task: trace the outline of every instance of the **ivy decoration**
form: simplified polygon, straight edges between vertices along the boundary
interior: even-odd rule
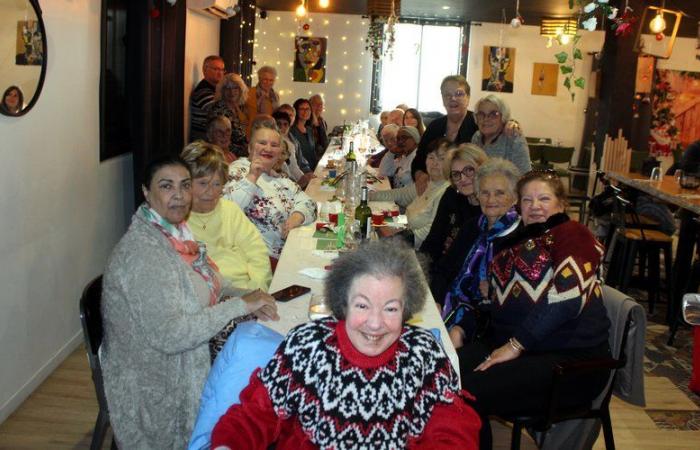
[[[576,62],[583,60],[583,54],[579,46],[581,35],[578,30],[582,27],[590,32],[598,28],[599,21],[605,28],[605,21],[609,19],[612,23],[611,28],[616,31],[616,36],[628,36],[632,31],[632,26],[637,20],[632,13],[632,9],[626,4],[622,15],[618,18],[618,8],[611,6],[608,0],[568,0],[570,9],[578,8],[576,34],[572,37],[571,52],[562,51],[554,55],[564,79],[563,84],[570,93],[572,102],[574,101],[576,93],[575,88],[585,89],[585,78],[576,75]],[[559,44],[563,44],[561,35],[557,37]]]

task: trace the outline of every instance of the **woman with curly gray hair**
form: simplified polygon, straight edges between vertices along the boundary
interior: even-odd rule
[[[240,443],[248,443],[244,448],[265,448],[274,443],[278,450],[306,448],[379,448],[407,449],[436,448],[476,449],[478,445],[476,437],[481,424],[468,402],[473,398],[459,387],[458,378],[442,348],[429,331],[405,323],[424,306],[426,293],[420,268],[412,250],[394,241],[379,241],[366,244],[353,253],[346,253],[335,261],[325,283],[325,294],[335,317],[308,322],[291,331],[266,367],[252,375],[250,385],[240,394],[241,404],[232,406],[214,428],[211,445],[213,449],[241,448]]]

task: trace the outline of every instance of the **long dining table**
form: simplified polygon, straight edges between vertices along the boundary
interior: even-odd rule
[[[691,274],[691,268],[699,227],[697,219],[700,214],[700,191],[681,188],[675,177],[665,176],[661,180],[653,181],[639,173],[610,171],[605,174],[608,178],[647,194],[669,204],[675,205],[684,210],[684,214],[681,215],[681,224],[678,236],[678,243],[673,268],[673,297],[669,303],[670,310],[668,316],[670,320],[671,332],[668,343],[672,343],[680,320],[680,312],[682,297],[689,283]]]
[[[269,291],[274,292],[294,284],[309,287],[312,291],[302,296],[287,302],[278,302],[279,321],[265,323],[268,327],[285,335],[294,327],[309,320],[308,312],[310,299],[315,294],[323,294],[323,277],[326,269],[338,255],[338,251],[317,249],[316,226],[312,224],[295,228],[289,233],[274,274]],[[410,319],[408,323],[432,330],[439,335],[443,347],[458,375],[459,373],[458,358],[442,320],[435,302],[428,290],[424,308]],[[326,167],[328,160],[340,157],[340,146],[336,143],[331,143],[317,166],[315,173],[316,177],[312,178],[305,192],[318,203],[329,201],[336,191],[323,183],[328,171]],[[389,180],[381,180],[373,184],[372,189],[390,189]],[[370,208],[374,205],[380,207],[385,205],[369,202]]]

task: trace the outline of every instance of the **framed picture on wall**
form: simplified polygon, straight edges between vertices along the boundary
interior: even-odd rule
[[[533,63],[533,73],[531,93],[533,95],[541,95],[556,96],[557,94],[558,80],[559,69],[557,64],[545,63]]]
[[[327,39],[321,37],[295,36],[295,55],[294,64],[293,81],[298,82],[325,83],[326,75],[326,57]]]
[[[484,57],[482,83],[482,90],[487,91],[513,93],[515,61],[515,49],[495,46],[484,46]]]
[[[17,21],[16,54],[15,65],[37,65],[41,67],[44,53],[43,49],[42,36],[38,21],[35,20]]]

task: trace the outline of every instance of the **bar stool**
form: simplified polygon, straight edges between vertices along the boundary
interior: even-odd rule
[[[634,210],[632,203],[620,195],[616,195],[612,217],[612,224],[615,228],[611,244],[612,256],[608,272],[607,283],[617,285],[621,291],[627,293],[631,283],[635,263],[639,258],[639,276],[645,283],[648,295],[649,313],[653,313],[655,304],[659,297],[660,271],[661,273],[660,255],[663,250],[664,256],[664,270],[667,299],[672,299],[672,238],[664,233],[657,230],[643,228],[640,218]],[[626,218],[632,218],[632,227],[628,226]],[[670,317],[670,311],[667,311],[667,321]]]

